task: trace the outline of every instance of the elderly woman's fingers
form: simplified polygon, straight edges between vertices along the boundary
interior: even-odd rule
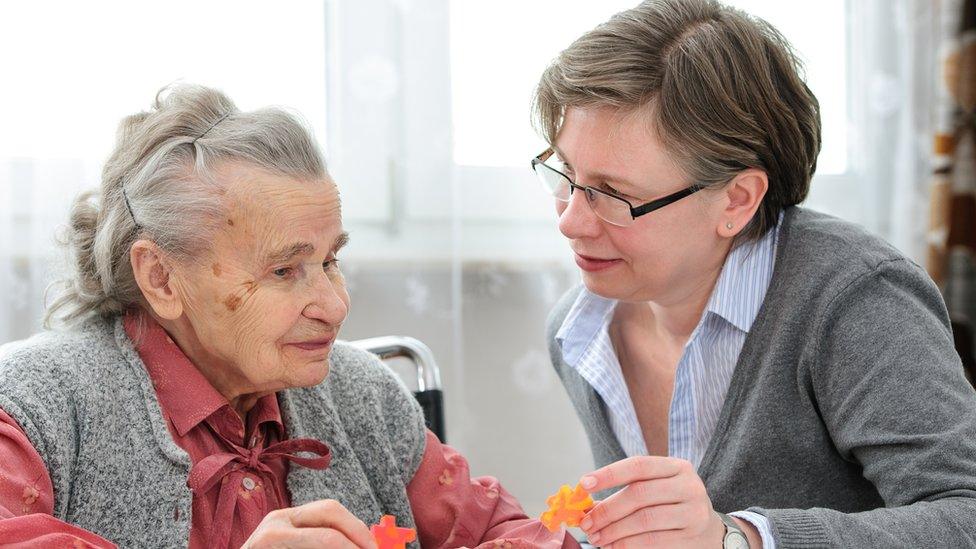
[[[265,517],[243,547],[247,549],[278,548],[296,549],[330,547],[353,549],[376,549],[376,543],[366,525],[335,500],[319,500],[301,506],[273,511]]]
[[[332,529],[342,534],[358,547],[365,549],[372,549],[376,547],[375,541],[368,527],[338,502],[334,500],[318,500],[290,509],[288,516],[289,521],[295,528],[320,529]]]
[[[349,540],[344,534],[336,530],[327,528],[296,528],[291,526],[285,527],[280,526],[255,533],[242,547],[242,549],[268,549],[273,548],[278,549],[282,548],[293,549],[319,549],[323,548],[338,549],[362,549],[358,545]]]
[[[376,546],[370,537],[371,545],[367,546],[356,544],[341,532],[330,528],[303,528],[299,530],[300,534],[300,547],[312,549],[326,548],[347,549],[362,549],[366,547],[375,548]]]

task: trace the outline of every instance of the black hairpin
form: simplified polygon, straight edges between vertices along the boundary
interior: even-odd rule
[[[122,193],[124,201],[131,218],[136,227],[139,228],[140,226],[136,220],[130,203],[126,192],[124,186],[122,188]]]
[[[195,144],[197,140],[203,137],[222,121],[228,117],[230,114],[229,112],[218,119],[209,127],[202,133],[191,142],[191,144]]]

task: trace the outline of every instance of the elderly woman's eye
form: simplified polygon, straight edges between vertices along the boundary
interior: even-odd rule
[[[293,270],[291,267],[281,267],[273,270],[272,273],[275,277],[284,278],[290,275]]]

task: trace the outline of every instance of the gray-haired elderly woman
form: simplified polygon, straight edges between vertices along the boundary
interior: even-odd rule
[[[537,520],[528,520],[515,500],[490,477],[470,479],[466,460],[425,429],[421,408],[397,378],[373,356],[335,341],[350,304],[336,256],[348,239],[341,220],[339,193],[329,177],[313,136],[292,116],[276,108],[241,113],[224,94],[204,87],[178,86],[158,97],[153,109],[123,120],[116,149],[105,166],[101,192],[80,198],[72,212],[69,241],[78,270],[48,314],[70,328],[41,334],[0,362],[0,541],[16,543],[215,547],[376,547],[369,526],[392,514],[400,527],[414,528],[423,547],[479,546],[576,547],[570,536],[549,533]],[[392,532],[410,540],[405,529]]]

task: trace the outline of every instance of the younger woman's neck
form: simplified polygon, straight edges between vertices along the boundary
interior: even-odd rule
[[[618,308],[623,307],[620,318],[640,323],[658,338],[675,345],[684,345],[689,339],[700,321],[716,285],[724,264],[724,259],[702,271],[702,274],[663,298],[644,302],[619,303]]]

